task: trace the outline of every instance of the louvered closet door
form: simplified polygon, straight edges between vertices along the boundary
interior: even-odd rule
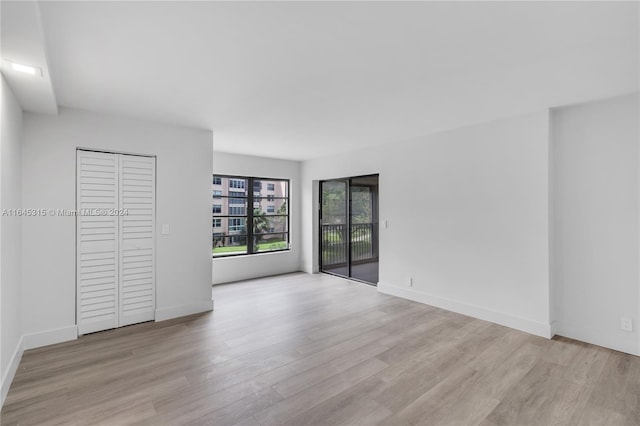
[[[120,217],[120,287],[120,296],[119,311],[120,325],[127,325],[154,319],[155,311],[155,258],[154,254],[155,240],[155,158],[125,155],[120,155],[119,204],[126,214]]]
[[[155,158],[118,154],[100,153],[78,150],[77,155],[77,253],[77,318],[79,335],[150,320],[155,318]]]
[[[112,154],[77,151],[77,208],[80,212],[77,217],[77,318],[79,334],[83,334],[116,327],[118,323],[118,217],[95,214],[101,209],[118,209],[118,157]]]

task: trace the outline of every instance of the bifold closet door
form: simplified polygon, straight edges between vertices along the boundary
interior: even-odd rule
[[[120,155],[119,207],[124,213],[119,219],[120,227],[119,256],[120,260],[119,269],[119,325],[122,326],[155,319],[155,258],[154,254],[155,242],[155,158],[126,155]]]
[[[111,154],[83,151],[77,151],[77,304],[77,321],[79,334],[85,334],[118,326],[118,304],[119,224],[117,215],[99,215],[101,211],[117,210],[118,206],[118,156]]]
[[[155,158],[77,150],[77,320],[79,335],[154,319],[155,305]]]

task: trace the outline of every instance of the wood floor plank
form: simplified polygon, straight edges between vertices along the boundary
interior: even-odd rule
[[[527,425],[550,424],[568,424],[575,412],[582,409],[588,400],[590,389],[586,387],[564,379],[564,367],[540,359],[536,364],[510,393],[502,399],[499,405],[489,414],[488,419],[497,425],[509,425],[516,424]]]
[[[376,342],[372,342],[320,365],[293,376],[274,385],[273,388],[281,395],[286,398],[298,393],[305,389],[323,381],[328,377],[342,372],[367,360],[389,349],[385,346],[381,346]]]
[[[521,381],[531,370],[536,364],[539,359],[542,349],[534,344],[526,343],[515,350],[505,359],[501,363],[479,370],[481,377],[474,389],[475,391],[489,396],[495,399],[502,400],[514,389],[518,387]],[[474,368],[473,363],[470,364]]]
[[[371,425],[379,423],[390,416],[393,413],[375,401],[361,394],[358,390],[365,389],[371,389],[375,385],[376,379],[361,382],[362,386],[356,386],[353,392],[347,390],[300,414],[282,425],[284,426],[311,425],[318,425],[322,424],[335,425]]]
[[[380,425],[479,425],[483,426],[528,425],[640,425],[640,358],[560,337],[549,340],[430,306],[378,293],[375,288],[332,276],[295,273],[213,287],[216,311],[157,323],[151,322],[84,336],[74,341],[25,352],[0,415],[1,425],[213,425],[217,426]]]
[[[593,405],[587,404],[577,418],[575,424],[587,426],[600,426],[604,425],[611,426],[624,426],[632,424],[625,416],[617,412]]]
[[[367,378],[385,368],[387,364],[375,358],[371,358],[344,371],[330,377],[314,386],[292,396],[256,414],[256,417],[262,425],[279,425],[317,405],[329,398],[341,392],[345,389]]]
[[[433,422],[432,416],[438,413],[438,409],[452,405],[457,401],[460,401],[460,396],[463,392],[465,387],[470,385],[477,381],[479,376],[477,371],[467,367],[463,366],[447,376],[435,386],[430,389],[396,414],[397,419],[412,425],[419,424],[422,422]]]
[[[198,417],[191,421],[184,424],[195,426],[205,424],[214,424],[217,426],[231,426],[245,421],[252,418],[255,422],[254,414],[283,400],[281,396],[271,388],[266,388],[253,393],[231,404],[229,404],[219,409]],[[167,423],[162,421],[162,417],[155,419],[160,423]]]

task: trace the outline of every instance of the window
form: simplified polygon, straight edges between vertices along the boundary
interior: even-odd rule
[[[234,206],[230,206],[229,209],[229,215],[231,216],[242,215],[246,215],[246,209],[244,206],[240,207]]]
[[[244,189],[245,187],[246,179],[240,179],[230,178],[229,181],[229,188]]]
[[[213,191],[215,199],[219,204],[213,204],[213,222],[215,230],[212,234],[213,240],[213,257],[241,254],[254,254],[263,252],[289,250],[289,180],[248,177],[215,175],[213,179],[214,185],[222,185],[222,190]],[[269,195],[261,196],[260,192],[264,187],[269,191]]]
[[[246,193],[242,192],[233,191],[229,191],[229,196],[234,197],[245,197],[243,198],[230,198],[229,200],[229,204],[239,204],[244,205],[246,202]]]
[[[261,181],[257,179],[253,179],[253,193],[254,197],[259,196],[262,188],[262,183]]]
[[[245,231],[245,223],[246,223],[244,218],[229,218],[229,232],[240,232],[244,233]]]

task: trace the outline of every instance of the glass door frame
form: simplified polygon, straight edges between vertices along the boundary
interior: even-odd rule
[[[377,287],[377,283],[365,281],[356,277],[352,277],[352,231],[353,225],[351,216],[352,210],[352,204],[351,181],[361,178],[374,177],[379,178],[379,174],[369,174],[342,178],[319,180],[319,201],[318,232],[319,256],[319,271],[325,273],[360,282]],[[323,187],[326,182],[340,182],[345,184],[345,223],[347,239],[346,244],[346,260],[347,276],[325,269],[324,261],[323,206]],[[372,208],[375,208],[375,214],[372,210],[372,220],[375,220],[375,225],[378,226],[379,206],[378,191],[376,191]],[[371,234],[372,244],[375,241],[376,246],[378,245],[379,239],[375,231],[375,236]],[[375,248],[376,256],[379,256],[379,246]]]

